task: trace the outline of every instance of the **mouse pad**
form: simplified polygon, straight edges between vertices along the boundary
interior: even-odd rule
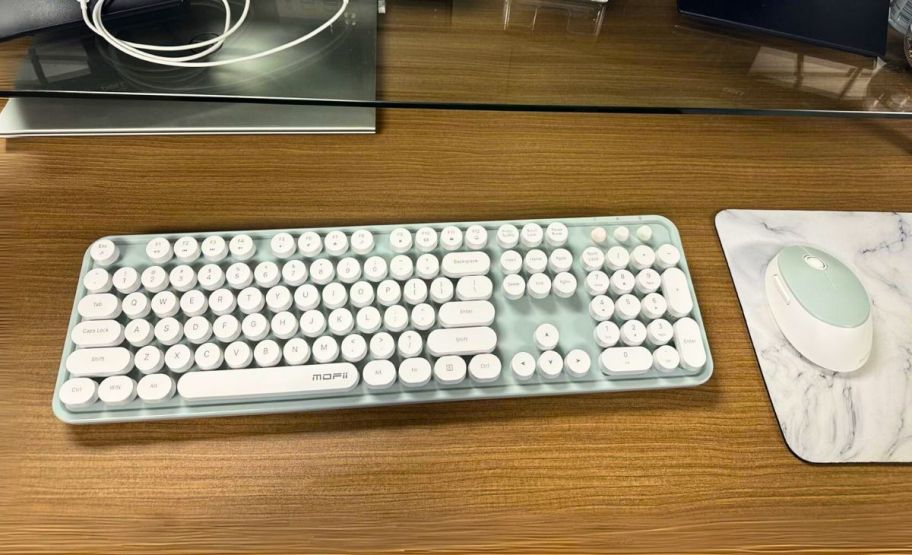
[[[793,453],[805,461],[819,463],[912,462],[912,213],[830,212],[726,210],[717,214],[716,225],[764,380],[785,441]],[[783,247],[797,244],[818,247],[839,259],[859,278],[872,301],[874,336],[872,355],[860,369],[851,373],[834,373],[816,365],[801,356],[781,334],[766,300],[765,279],[766,266]]]

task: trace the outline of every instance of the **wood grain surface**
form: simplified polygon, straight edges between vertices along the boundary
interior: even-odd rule
[[[713,215],[723,207],[911,211],[912,123],[871,120],[608,116],[477,112],[383,111],[377,136],[28,139],[0,143],[0,296],[0,552],[324,553],[785,552],[912,552],[912,467],[897,465],[808,465],[791,456],[780,437],[713,226]],[[680,226],[717,366],[712,380],[698,389],[409,406],[368,410],[82,427],[66,426],[52,417],[50,401],[83,251],[93,239],[108,234],[346,224],[573,216],[662,213]]]

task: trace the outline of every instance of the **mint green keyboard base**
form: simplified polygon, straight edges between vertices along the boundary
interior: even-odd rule
[[[133,265],[139,268],[151,265],[144,254],[145,244],[154,237],[165,237],[172,241],[189,234],[200,239],[213,234],[226,236],[246,233],[255,240],[257,252],[248,264],[277,259],[271,255],[268,241],[275,233],[286,231],[296,237],[306,230],[322,234],[339,229],[349,234],[358,229],[367,229],[374,234],[377,245],[369,255],[356,257],[361,261],[374,254],[390,259],[394,254],[389,248],[387,237],[394,228],[403,227],[413,232],[424,226],[440,229],[447,225],[467,226],[477,223],[489,230],[489,245],[494,243],[496,230],[501,224],[512,223],[518,227],[533,222],[544,226],[553,221],[563,222],[570,229],[566,247],[574,256],[572,271],[579,283],[575,296],[565,299],[551,295],[544,299],[533,299],[527,296],[515,301],[504,299],[500,288],[503,277],[499,267],[499,255],[504,249],[487,247],[483,250],[491,255],[492,267],[490,274],[495,286],[491,301],[496,309],[494,328],[498,335],[498,346],[495,352],[502,361],[503,369],[499,380],[485,384],[475,384],[468,375],[460,385],[437,385],[434,380],[422,388],[406,388],[397,383],[381,391],[370,390],[361,382],[353,391],[328,396],[271,401],[251,401],[210,404],[188,404],[176,396],[168,402],[151,405],[138,399],[123,407],[106,408],[100,402],[88,410],[70,411],[58,399],[59,389],[68,376],[63,362],[75,347],[70,338],[71,331],[80,320],[75,305],[86,293],[81,279],[94,266],[87,250],[82,266],[53,399],[53,413],[62,421],[72,424],[109,423],[239,415],[250,415],[439,402],[663,389],[698,386],[706,382],[712,374],[713,364],[683,247],[677,229],[671,221],[661,216],[513,220],[496,222],[442,222],[420,224],[288,229],[117,236],[106,237],[119,246],[121,254],[115,266]],[[660,373],[654,370],[632,377],[606,377],[599,368],[598,359],[602,349],[595,343],[593,333],[596,323],[588,314],[589,295],[583,286],[586,275],[578,259],[583,249],[593,245],[589,233],[594,226],[606,227],[610,235],[613,227],[624,225],[633,231],[643,223],[653,226],[653,247],[669,242],[681,250],[682,258],[678,266],[687,276],[694,307],[691,317],[699,324],[708,362],[699,373],[679,369],[670,373]],[[508,366],[515,353],[526,351],[537,357],[540,352],[533,343],[533,330],[545,321],[554,324],[560,332],[559,352],[565,354],[572,349],[582,349],[589,353],[593,365],[584,378],[571,378],[565,371],[558,380],[547,380],[537,374],[527,381],[518,381]],[[138,380],[142,375],[135,369],[128,375]],[[202,259],[192,265],[196,268],[203,264]],[[164,266],[168,269],[177,263],[172,261]],[[445,252],[438,248],[434,253],[440,256]]]

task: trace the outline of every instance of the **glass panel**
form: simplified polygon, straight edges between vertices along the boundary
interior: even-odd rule
[[[81,28],[0,43],[0,88],[7,95],[86,93],[169,95],[217,100],[290,103],[353,104],[364,106],[417,106],[611,111],[812,112],[901,115],[912,112],[912,80],[901,34],[891,29],[886,57],[879,59],[842,52],[785,38],[700,22],[677,13],[675,0],[613,0],[604,4],[586,0],[387,0],[380,15],[371,0],[353,0],[345,17],[316,39],[273,57],[228,67],[189,70],[160,67],[129,59]],[[213,59],[227,58],[270,47],[311,29],[338,9],[338,0],[255,0],[252,20]],[[187,0],[189,4],[171,16],[119,22],[117,34],[123,38],[180,42],[209,36],[221,26],[217,4]]]

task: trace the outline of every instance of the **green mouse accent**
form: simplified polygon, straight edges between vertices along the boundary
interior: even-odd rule
[[[818,249],[807,246],[793,246],[783,249],[778,255],[778,263],[781,276],[794,297],[811,315],[824,322],[838,327],[851,328],[859,326],[868,319],[871,307],[868,295],[864,287],[852,271],[836,258]],[[826,264],[826,268],[821,270],[814,258]]]

